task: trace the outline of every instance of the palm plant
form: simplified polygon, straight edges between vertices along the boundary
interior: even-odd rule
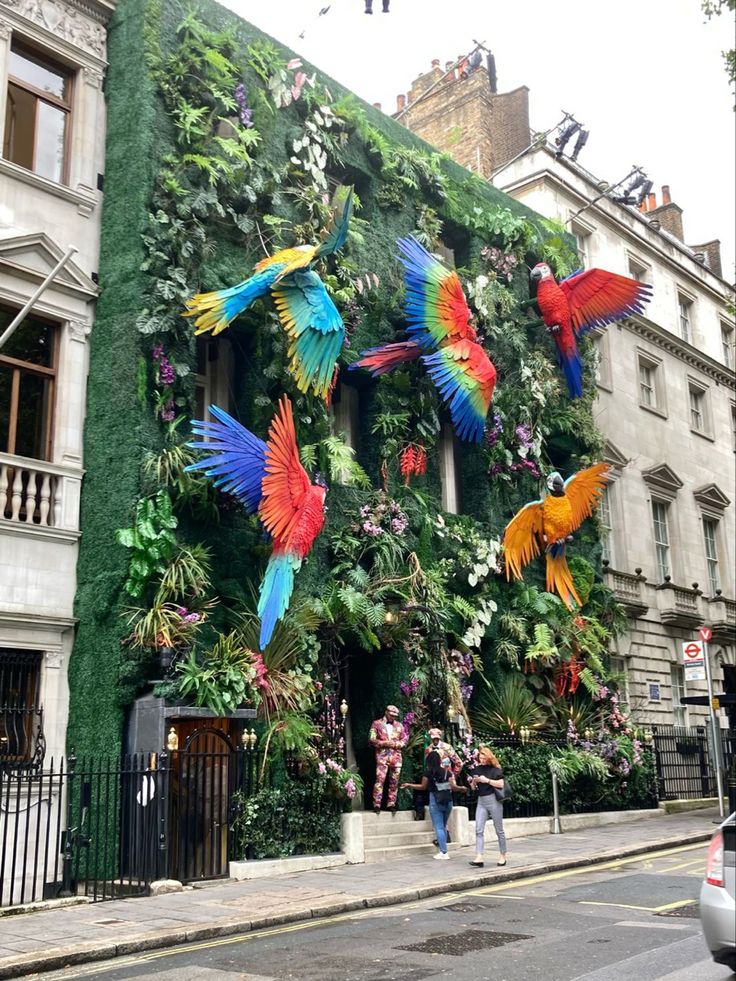
[[[571,782],[579,776],[586,775],[598,780],[607,780],[611,775],[607,764],[601,757],[585,750],[569,749],[559,749],[549,760],[550,771],[555,775],[560,784],[566,784]]]
[[[481,675],[487,687],[471,710],[471,720],[474,728],[493,734],[518,734],[523,727],[532,730],[543,729],[547,720],[541,707],[536,703],[532,694],[517,676],[507,676],[499,686],[492,685]]]

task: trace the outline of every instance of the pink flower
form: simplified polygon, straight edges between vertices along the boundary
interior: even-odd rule
[[[345,784],[345,791],[349,799],[351,799],[355,797],[357,790],[356,786],[353,779],[349,778]]]
[[[318,765],[318,771],[320,775],[324,775],[326,772],[326,768],[324,763],[320,761]]]

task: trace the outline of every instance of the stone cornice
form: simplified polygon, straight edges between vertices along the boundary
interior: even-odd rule
[[[639,316],[623,320],[621,325],[639,337],[645,339],[672,354],[680,360],[733,391],[736,391],[736,373],[660,326]]]

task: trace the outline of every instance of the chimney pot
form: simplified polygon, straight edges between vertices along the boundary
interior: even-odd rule
[[[656,193],[649,193],[647,199],[647,210],[651,211],[656,209],[657,205],[656,200]]]
[[[669,185],[662,185],[661,191],[662,195],[662,205],[670,204],[671,202],[670,190]]]
[[[434,59],[431,61],[431,65],[432,69],[441,67],[440,66],[440,60],[438,59]]]
[[[406,107],[406,95],[400,93],[397,97],[397,111],[403,111]]]
[[[382,107],[381,103],[380,102],[376,102],[372,104],[374,108],[380,111],[381,111]]]

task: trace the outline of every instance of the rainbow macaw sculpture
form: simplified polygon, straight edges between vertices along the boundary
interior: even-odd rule
[[[537,301],[545,326],[550,330],[555,343],[558,361],[566,380],[570,396],[574,398],[582,397],[582,362],[577,340],[594,327],[602,327],[634,314],[642,314],[645,303],[651,299],[651,285],[600,269],[579,271],[557,283],[549,266],[539,262],[531,271],[531,279],[537,283]]]
[[[521,579],[523,568],[544,550],[546,554],[546,589],[550,592],[556,591],[570,611],[581,604],[566,559],[566,546],[572,535],[598,504],[605,485],[608,468],[607,464],[597,464],[575,474],[565,482],[557,471],[548,474],[547,485],[550,493],[543,499],[526,504],[507,525],[503,538],[507,580],[511,578]]]
[[[260,640],[262,650],[270,641],[276,622],[281,619],[288,608],[295,577],[324,524],[324,507],[327,485],[318,475],[312,485],[300,461],[295,434],[291,403],[285,395],[280,401],[265,443],[217,406],[208,407],[216,421],[192,421],[193,432],[204,440],[188,443],[190,447],[207,452],[207,456],[187,467],[186,471],[203,470],[221,490],[235,495],[249,513],[257,511],[261,522],[273,540],[273,549],[260,590],[258,612],[261,619]]]
[[[388,372],[399,365],[420,358],[450,411],[453,424],[459,438],[475,442],[481,441],[496,379],[496,369],[477,339],[477,335],[470,323],[471,315],[457,273],[446,268],[413,237],[398,240],[399,258],[405,268],[406,295],[405,310],[410,340],[384,345],[364,351],[350,368],[367,368],[376,377]]]
[[[280,320],[289,338],[289,369],[301,393],[310,390],[319,397],[327,398],[331,387],[336,362],[344,343],[345,329],[339,313],[317,274],[309,267],[316,261],[342,248],[346,239],[353,206],[353,187],[341,189],[335,196],[336,203],[342,201],[342,211],[334,219],[324,239],[316,245],[304,245],[282,250],[256,263],[254,275],[231,288],[196,295],[186,302],[187,312],[183,315],[195,317],[195,334],[212,331],[213,337],[222,331],[257,299],[271,291]]]

